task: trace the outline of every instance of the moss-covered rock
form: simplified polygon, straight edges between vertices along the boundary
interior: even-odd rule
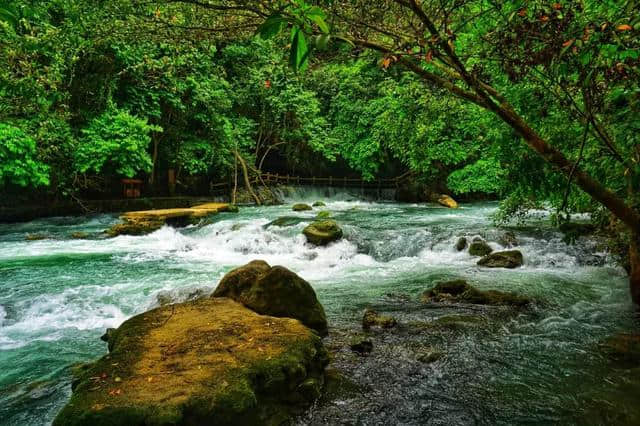
[[[327,335],[327,324],[325,312],[310,284],[291,271],[281,266],[272,267],[262,260],[257,260],[231,271],[221,280],[212,297],[225,297],[232,298],[258,313],[280,317],[294,318],[316,331],[321,335]]]
[[[48,238],[48,236],[44,234],[39,234],[35,233],[37,234],[28,234],[25,236],[25,240],[28,241],[36,241],[43,240]]]
[[[141,236],[149,234],[159,229],[164,225],[164,221],[160,220],[140,220],[133,219],[129,220],[126,220],[122,223],[117,224],[108,229],[106,232],[110,237],[115,237],[121,235]]]
[[[451,197],[445,194],[440,194],[442,195],[438,196],[436,200],[438,204],[442,205],[442,206],[455,209],[459,207],[457,202]]]
[[[493,250],[486,242],[480,239],[474,239],[469,246],[469,254],[473,256],[485,256],[491,253]]]
[[[366,309],[362,321],[362,326],[363,330],[368,330],[374,327],[379,327],[385,329],[392,328],[397,325],[397,321],[393,317],[379,314],[375,311],[371,309]]]
[[[485,291],[479,290],[472,286],[463,280],[456,280],[452,281],[437,283],[435,287],[424,292],[421,299],[426,303],[433,302],[457,302],[487,305],[499,305],[519,307],[523,307],[529,304],[531,300],[525,297],[510,293],[501,292],[496,290],[489,290]]]
[[[331,217],[331,212],[326,210],[325,210],[318,212],[316,216],[316,219],[320,220],[323,219],[327,219]]]
[[[309,211],[314,209],[309,205],[303,203],[293,204],[292,210],[295,211],[299,212],[302,211]]]
[[[306,238],[309,243],[322,246],[338,240],[343,237],[343,231],[334,220],[320,220],[308,225],[303,231]]]
[[[85,239],[89,238],[89,234],[86,232],[78,231],[72,233],[71,236],[72,239]]]
[[[468,241],[466,237],[460,237],[457,241],[455,247],[456,250],[458,251],[462,251],[467,248],[468,244]]]
[[[237,213],[239,212],[239,208],[237,205],[233,204],[229,204],[224,211],[225,212],[233,213]]]
[[[321,201],[317,201],[312,204],[313,207],[324,207],[327,205],[323,202]]]
[[[124,323],[112,334],[110,353],[94,363],[77,370],[71,399],[54,420],[54,426],[69,425],[137,425],[254,424],[279,425],[298,414],[318,396],[323,382],[323,370],[327,363],[327,355],[320,338],[297,320],[260,315],[229,299],[214,298],[163,307],[135,316]]]
[[[519,267],[523,265],[523,257],[521,252],[517,250],[507,251],[497,252],[489,254],[478,261],[477,265],[492,268],[509,268],[511,269]]]

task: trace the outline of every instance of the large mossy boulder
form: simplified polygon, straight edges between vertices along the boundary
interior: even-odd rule
[[[323,335],[327,335],[327,324],[325,312],[310,284],[294,273],[281,266],[271,266],[263,261],[257,260],[231,271],[222,278],[212,297],[228,297],[261,314],[299,319],[305,325]]]
[[[110,352],[96,362],[77,370],[71,400],[56,417],[54,425],[118,426],[141,425],[235,425],[253,424],[280,425],[301,412],[319,395],[328,358],[320,338],[297,320],[260,315],[228,298],[206,298],[195,301],[158,308],[129,319],[113,332],[109,340]]]
[[[303,231],[304,234],[308,242],[312,244],[322,246],[338,240],[343,237],[343,231],[334,220],[318,220],[307,226]]]
[[[469,246],[469,254],[472,256],[485,256],[491,253],[493,250],[484,240],[476,238],[471,243]]]
[[[523,265],[523,256],[521,252],[517,250],[512,250],[508,251],[496,252],[487,255],[481,259],[477,263],[477,265],[492,268],[509,268],[511,269],[519,267]]]
[[[310,206],[310,205],[302,203],[298,203],[293,205],[292,210],[297,212],[304,211],[309,211],[314,209]]]
[[[482,291],[475,288],[463,280],[453,280],[455,281],[442,282],[438,283],[431,289],[424,292],[421,299],[426,303],[435,302],[452,302],[476,304],[487,305],[497,305],[523,307],[529,304],[531,300],[525,297],[509,293],[493,290]]]

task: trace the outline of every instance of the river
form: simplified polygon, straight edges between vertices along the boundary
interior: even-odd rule
[[[504,230],[493,225],[490,216],[498,208],[496,203],[467,204],[454,211],[436,206],[369,202],[350,195],[301,192],[289,202],[323,200],[345,231],[345,239],[322,249],[307,246],[301,232],[318,211],[293,213],[290,205],[241,209],[240,214],[219,214],[209,225],[178,230],[166,227],[148,236],[105,239],[99,233],[118,221],[115,215],[42,219],[26,223],[0,225],[0,425],[48,425],[70,396],[70,365],[100,357],[107,347],[99,338],[107,327],[115,327],[131,316],[157,306],[159,299],[181,300],[211,291],[228,270],[258,258],[288,267],[311,283],[326,310],[331,329],[327,344],[334,353],[333,365],[358,386],[358,391],[316,406],[296,422],[303,424],[597,424],[601,423],[640,424],[640,372],[617,366],[602,355],[597,343],[615,333],[636,330],[640,324],[629,300],[625,274],[593,240],[582,238],[570,246],[548,225],[543,212],[523,227],[513,228],[526,263],[516,270],[484,269],[475,265],[476,259],[453,248],[458,237],[481,235],[496,249]],[[516,312],[496,307],[423,305],[419,295],[438,281],[463,277],[478,288],[511,291],[537,300],[531,308]],[[366,306],[396,317],[400,324],[396,329],[361,337],[360,321]],[[473,315],[480,320],[464,325],[427,331],[416,326],[448,315]],[[371,356],[361,357],[349,350],[349,342],[366,337],[375,345]],[[422,363],[415,358],[423,347],[435,347],[445,355],[434,363]],[[298,216],[303,221],[290,227],[264,226],[280,216]],[[48,237],[38,241],[25,241],[25,235],[38,233]],[[71,239],[73,232],[88,232],[89,239]]]

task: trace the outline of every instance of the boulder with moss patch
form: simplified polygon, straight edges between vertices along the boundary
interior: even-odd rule
[[[331,212],[326,210],[325,210],[318,212],[318,214],[316,215],[316,219],[320,220],[325,219],[327,219],[331,217]]]
[[[225,297],[232,298],[258,313],[280,317],[288,317],[297,319],[321,335],[327,335],[327,324],[325,312],[310,284],[294,273],[281,266],[271,266],[263,261],[257,260],[231,271],[221,280],[212,297]]]
[[[521,252],[517,250],[511,250],[509,251],[495,252],[487,255],[477,262],[477,265],[492,268],[507,268],[511,269],[519,267],[523,265],[523,257]]]
[[[519,307],[523,307],[530,304],[531,300],[525,297],[510,293],[493,290],[482,291],[475,288],[463,280],[453,280],[455,281],[441,282],[431,289],[424,292],[421,299],[426,303],[433,302],[456,302],[487,305],[498,305]]]
[[[182,425],[205,424],[250,424],[281,425],[300,413],[318,396],[323,383],[323,372],[328,359],[320,338],[297,320],[260,315],[228,298],[212,298],[158,308],[129,319],[118,328],[109,339],[110,353],[94,363],[77,370],[71,400],[56,417],[53,425]]]
[[[343,231],[334,220],[319,220],[307,226],[303,231],[306,238],[309,243],[322,246],[338,240],[343,237]]]
[[[469,246],[469,254],[472,256],[485,256],[491,253],[493,250],[485,241],[479,238],[474,238],[474,239]]]
[[[310,206],[310,205],[302,203],[298,203],[293,205],[292,210],[297,212],[304,211],[309,211],[314,209]]]
[[[317,201],[312,204],[313,207],[324,207],[327,205],[323,202],[321,201]]]

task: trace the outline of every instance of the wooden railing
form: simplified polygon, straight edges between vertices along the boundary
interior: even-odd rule
[[[254,178],[251,182],[252,185],[260,185],[264,184],[269,185],[273,184],[313,186],[372,189],[382,190],[383,189],[395,189],[399,187],[401,183],[410,177],[412,173],[408,172],[395,178],[379,179],[368,181],[361,178],[333,177],[305,177],[286,175],[282,175],[266,172],[268,173],[262,173],[261,178]],[[211,189],[213,193],[217,193],[228,192],[232,185],[230,182],[211,183]],[[237,186],[242,187],[242,182],[240,181]]]

